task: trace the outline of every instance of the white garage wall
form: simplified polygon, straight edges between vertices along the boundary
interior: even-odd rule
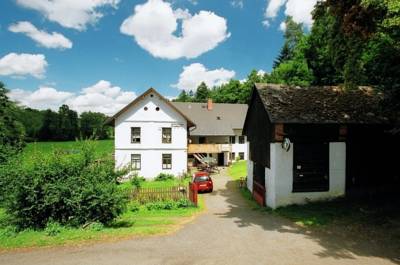
[[[281,147],[281,143],[271,143],[271,169],[266,168],[266,195],[267,199],[266,203],[269,207],[274,208],[291,204],[302,204],[309,201],[333,198],[345,195],[345,180],[346,148],[345,143],[341,142],[329,143],[329,191],[325,192],[292,192],[293,184],[293,151],[294,145],[292,142],[292,148],[287,152]]]

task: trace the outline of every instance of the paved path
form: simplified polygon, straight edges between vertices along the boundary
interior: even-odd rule
[[[318,264],[361,264],[365,265],[388,264],[400,264],[399,260],[394,259],[394,253],[387,253],[384,246],[378,246],[370,242],[359,242],[350,238],[326,232],[316,232],[296,227],[284,219],[250,209],[245,201],[237,191],[234,185],[224,174],[214,178],[215,192],[206,195],[207,212],[196,218],[192,223],[185,225],[182,229],[171,235],[153,237],[121,241],[112,243],[101,243],[90,246],[46,249],[0,255],[0,264],[49,265],[77,264],[82,265],[108,265],[112,264],[121,265],[145,264],[158,265],[181,264],[187,265],[194,264],[266,264],[270,265],[301,264],[309,265]]]

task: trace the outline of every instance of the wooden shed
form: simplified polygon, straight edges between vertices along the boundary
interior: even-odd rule
[[[305,88],[268,84],[256,84],[252,92],[244,127],[244,132],[249,142],[248,178],[247,186],[259,203],[274,208],[285,205],[342,196],[358,185],[377,184],[378,180],[387,179],[396,180],[398,176],[393,156],[389,155],[388,143],[394,144],[391,148],[398,151],[399,143],[391,114],[384,111],[382,104],[383,96],[366,86],[352,91],[345,91],[338,87],[313,87]],[[367,176],[366,172],[385,175],[377,176]],[[378,163],[373,164],[371,159]]]

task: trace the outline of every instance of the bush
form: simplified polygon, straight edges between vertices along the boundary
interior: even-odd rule
[[[13,222],[19,229],[30,228],[44,228],[50,221],[65,225],[77,226],[91,222],[99,222],[105,224],[111,221],[125,209],[127,201],[127,193],[117,187],[117,179],[126,172],[115,172],[114,167],[114,162],[111,158],[106,160],[95,160],[93,153],[94,147],[92,143],[85,141],[81,143],[81,152],[69,154],[59,152],[48,155],[38,153],[29,158],[26,163],[19,162],[19,166],[5,170],[10,175],[6,178],[10,181],[9,187],[5,193],[5,199],[4,206],[7,212],[12,218]]]
[[[132,185],[133,186],[137,188],[140,188],[141,187],[141,183],[146,180],[145,179],[144,177],[141,177],[135,174],[131,179],[130,181]]]
[[[58,222],[50,221],[49,221],[46,226],[44,232],[45,230],[46,235],[51,236],[55,236],[61,232],[63,228]]]
[[[136,212],[140,210],[140,203],[136,201],[133,201],[129,203],[128,207],[129,211]]]
[[[174,180],[175,178],[175,176],[171,174],[164,173],[160,173],[155,179],[155,181],[159,181]]]
[[[145,205],[147,210],[151,211],[156,210],[172,210],[180,208],[187,208],[191,206],[191,203],[186,199],[181,199],[178,201],[168,200],[164,201],[160,201],[156,202],[148,203]]]
[[[90,224],[87,228],[93,231],[100,231],[104,229],[104,224],[98,222],[94,222]]]

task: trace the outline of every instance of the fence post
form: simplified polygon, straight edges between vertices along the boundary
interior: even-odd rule
[[[198,196],[197,185],[195,183],[189,182],[189,198],[195,206],[196,208],[198,205]]]

